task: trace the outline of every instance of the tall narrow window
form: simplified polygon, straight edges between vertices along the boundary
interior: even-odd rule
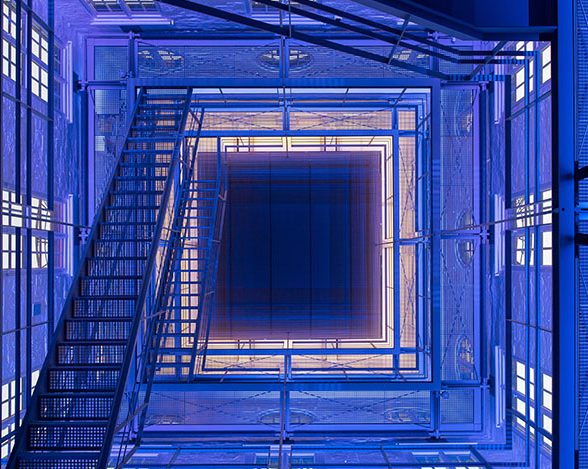
[[[515,412],[515,421],[519,430],[526,431],[527,422],[535,423],[535,404],[534,400],[535,392],[535,370],[532,366],[528,368],[529,372],[527,377],[527,367],[524,362],[515,361],[515,378],[513,408]],[[529,430],[532,436],[535,432],[534,426],[530,426]],[[529,408],[529,412],[527,415],[527,402]]]
[[[49,55],[47,33],[37,26],[31,30],[31,50],[32,54],[31,61],[31,92],[46,102],[48,101],[48,73]]]
[[[542,411],[541,426],[547,433],[552,434],[553,430],[552,429],[552,401],[553,397],[552,388],[552,377],[544,372],[542,375]],[[547,436],[543,436],[543,442],[547,447],[551,448],[552,444],[552,439]]]
[[[550,45],[541,51],[541,82],[544,83],[551,79],[551,47]]]
[[[42,99],[42,100],[47,101],[48,99],[48,75],[47,71],[43,69],[36,63],[32,61],[31,66],[31,89],[34,94]]]
[[[16,40],[16,12],[12,2],[5,1],[3,2],[2,21],[2,29],[5,34]]]
[[[552,266],[552,230],[548,230],[541,233],[541,244],[542,266]]]
[[[48,65],[48,59],[49,55],[48,48],[48,41],[45,33],[39,29],[33,28],[31,33],[32,45],[32,54],[42,62],[43,64]]]
[[[524,98],[528,88],[529,93],[534,92],[534,60],[529,58],[528,65],[523,65],[515,74],[515,99],[518,101]],[[533,43],[521,41],[516,43],[516,52],[529,52],[533,51]],[[527,59],[526,55],[523,59]]]
[[[2,50],[3,70],[3,74],[12,80],[16,82],[16,47],[10,42],[6,38],[2,38]]]

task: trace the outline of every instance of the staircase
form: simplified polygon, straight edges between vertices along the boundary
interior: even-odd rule
[[[219,150],[215,158],[202,159],[195,164],[195,170],[188,186],[183,192],[182,201],[185,207],[181,228],[181,245],[169,285],[168,307],[171,314],[167,315],[161,328],[158,341],[159,352],[155,381],[181,381],[192,380],[196,371],[202,367],[209,332],[211,311],[214,305],[218,262],[224,218],[227,189],[226,184],[226,175]]]
[[[210,159],[197,158],[204,111],[199,116],[193,115],[192,121],[197,124],[197,130],[188,147],[191,157],[182,168],[181,180],[171,228],[164,236],[167,248],[160,260],[158,290],[154,303],[146,317],[146,326],[142,349],[137,356],[138,379],[130,383],[126,408],[126,415],[119,426],[109,464],[117,469],[123,467],[140,445],[145,426],[148,406],[154,381],[163,379],[174,382],[185,381],[195,369],[194,361],[188,360],[190,356],[201,357],[206,341],[209,315],[216,282],[217,263],[226,196],[226,185],[219,152],[213,164]]]
[[[146,297],[157,287],[154,282],[162,232],[172,223],[175,204],[171,196],[173,183],[179,171],[179,153],[184,141],[184,130],[191,103],[191,90],[163,90],[141,89],[121,155],[89,237],[84,258],[76,275],[33,395],[27,404],[27,412],[18,433],[8,465],[9,469],[104,469],[117,427],[117,419],[134,353],[138,333],[145,311]]]

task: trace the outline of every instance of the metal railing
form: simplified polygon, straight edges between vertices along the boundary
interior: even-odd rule
[[[133,422],[138,412],[135,408],[137,400],[129,402],[127,416],[119,423],[119,417],[125,395],[133,397],[127,393],[129,377],[135,375],[130,373],[131,366],[135,356],[135,349],[140,325],[147,315],[148,296],[158,289],[158,285],[164,272],[161,268],[161,263],[157,266],[157,259],[165,259],[169,244],[165,236],[169,236],[170,230],[164,230],[164,226],[172,221],[175,204],[172,192],[179,180],[180,156],[180,151],[183,141],[183,136],[191,101],[191,87],[187,93],[179,129],[174,146],[170,168],[168,172],[157,218],[157,222],[150,248],[149,255],[141,283],[141,287],[136,304],[136,308],[126,349],[126,353],[120,376],[120,381],[117,387],[107,432],[102,449],[98,467],[107,467],[115,435],[121,431],[127,435],[131,434]],[[120,467],[130,456],[127,452],[128,445],[120,445],[118,453],[116,467]],[[133,447],[132,452],[137,448]]]
[[[169,195],[160,213],[160,220],[164,221],[158,247],[154,249],[156,266],[147,290],[151,293],[141,313],[140,320],[143,325],[143,343],[133,350],[134,360],[134,373],[129,373],[124,387],[125,403],[119,414],[113,436],[116,440],[117,446],[110,451],[110,465],[121,469],[139,447],[147,409],[152,381],[156,366],[160,340],[160,330],[169,311],[170,287],[170,279],[173,275],[173,266],[176,261],[177,255],[181,251],[183,215],[185,208],[182,195],[192,179],[198,144],[198,137],[195,141],[191,146],[188,138],[183,140],[173,163],[166,186]],[[199,121],[192,119],[190,131],[201,128],[202,116]],[[185,109],[184,128],[189,109]],[[188,107],[191,102],[188,96]]]
[[[205,355],[211,324],[210,317],[215,305],[218,267],[223,229],[228,183],[228,174],[225,168],[219,140],[217,149],[216,176],[216,196],[214,203],[212,225],[213,231],[208,240],[209,255],[205,267],[204,284],[201,290],[199,305],[199,320],[197,324],[190,361],[189,373],[187,379],[192,381],[197,370],[204,366]]]

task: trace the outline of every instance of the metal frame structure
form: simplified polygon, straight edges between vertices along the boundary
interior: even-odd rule
[[[268,131],[262,132],[256,130],[241,132],[229,131],[207,130],[206,124],[203,129],[198,132],[198,135],[203,138],[208,138],[212,137],[221,138],[227,138],[231,136],[246,136],[251,137],[257,135],[268,135],[277,136],[290,135],[294,136],[305,135],[318,135],[322,133],[312,130],[305,131],[287,130]],[[324,135],[354,136],[352,135],[364,136],[371,135],[375,136],[381,134],[392,135],[396,141],[402,135],[413,135],[412,131],[392,130],[383,130],[339,130],[325,131]],[[192,80],[191,85],[195,89],[200,89],[204,94],[199,97],[196,101],[198,106],[205,106],[202,100],[206,98],[210,101],[211,97],[208,92],[204,92],[203,88],[208,84]],[[284,355],[284,359],[291,357],[291,351],[277,349],[273,350],[265,348],[267,350],[258,350],[252,353],[257,354]],[[422,89],[425,85],[433,91],[432,101],[438,100],[439,87],[437,83],[426,80],[420,83]],[[179,83],[176,81],[164,81],[165,85],[162,85],[162,81],[157,80],[152,82],[147,80],[142,80],[137,83],[145,84],[150,83],[150,86],[156,85],[167,87],[171,85],[184,85],[188,82]],[[237,353],[241,355],[250,353],[245,350],[240,351],[236,350],[230,350],[224,351],[211,349],[208,353],[220,354],[227,353],[231,355]],[[434,380],[427,378],[428,383],[424,386],[434,389],[439,389],[441,376],[437,375]],[[302,82],[313,92],[322,89],[322,86],[315,88],[316,85],[322,85],[322,83],[312,80],[307,80]],[[363,353],[372,354],[371,346],[363,350],[353,348],[341,353],[354,354]],[[293,352],[297,355],[304,354],[321,354],[321,349],[312,350],[308,349]],[[266,82],[262,84],[264,87],[275,88],[279,85],[284,85],[283,81],[281,82]],[[398,87],[399,83],[397,80],[389,80],[381,85],[387,85],[389,91],[391,85],[395,85]],[[439,334],[439,323],[432,325],[435,334]],[[353,104],[349,94],[347,106],[353,109]],[[250,109],[252,106],[245,101],[243,105],[244,110]],[[402,96],[406,93],[406,88],[400,87],[398,89]],[[220,109],[231,110],[222,104],[222,95],[221,93]],[[382,106],[386,107],[386,104],[381,104],[375,103],[376,109],[383,109]],[[207,105],[209,110],[216,107],[212,101]],[[441,347],[438,336],[435,340],[438,347]],[[234,104],[231,107],[238,111],[240,107]],[[396,99],[393,108],[398,106],[399,99]],[[388,349],[383,349],[377,353],[387,353]],[[359,86],[364,83],[361,81],[352,84]],[[428,119],[431,114],[420,113]],[[333,354],[334,350],[326,350],[325,353]],[[370,88],[375,89],[376,84],[372,83]],[[370,382],[378,378],[373,376],[369,380]],[[396,142],[396,154],[398,154],[398,143]],[[429,236],[424,229],[425,239]],[[260,84],[256,82],[256,86],[250,90],[252,91]],[[368,109],[364,102],[362,105],[364,109]],[[255,107],[259,111],[263,111],[263,108]],[[289,120],[284,116],[284,123]],[[415,240],[408,240],[407,243],[411,243]],[[291,107],[286,105],[285,110]],[[396,292],[400,290],[397,285]],[[188,131],[187,136],[192,135]],[[397,380],[393,377],[388,379]],[[402,385],[404,389],[408,386]],[[398,183],[395,188],[398,189]],[[408,377],[403,378],[405,381]],[[344,85],[343,89],[347,89]],[[223,149],[227,145],[223,145]],[[346,380],[350,379],[347,376]],[[229,91],[227,88],[225,92]]]
[[[154,385],[154,392],[188,391],[189,389],[208,390],[216,389],[220,391],[228,386],[232,389],[241,389],[274,390],[284,394],[280,400],[288,405],[289,400],[288,395],[291,391],[305,391],[315,389],[325,389],[326,384],[323,378],[321,384],[305,380],[298,382],[292,379],[291,371],[286,371],[275,380],[271,379],[247,378],[235,379],[229,375],[223,376],[219,382],[205,377],[193,385],[167,383]],[[378,389],[427,390],[430,385],[423,383],[397,383],[381,380],[350,379],[346,377],[342,380],[334,379],[329,388],[336,389],[373,390],[376,385]],[[156,80],[141,80],[136,82],[145,85],[170,87],[170,85],[180,86],[190,84],[195,88],[211,86],[208,82],[189,80],[182,81]],[[433,414],[438,416],[432,420],[432,425],[438,425],[434,422],[439,422],[439,407],[438,400],[441,395],[437,392],[431,393]],[[243,133],[241,132],[221,131],[220,135],[226,138],[231,135],[243,135],[252,136],[259,133],[255,131]],[[218,137],[218,132],[212,131],[207,131],[205,126],[199,133],[199,137]],[[147,431],[144,436],[149,440],[162,438],[164,434],[151,431]],[[281,434],[281,440],[286,439],[288,435],[294,435],[297,431],[290,429],[287,423]],[[297,81],[291,81],[299,86],[302,82],[307,87],[316,86],[316,81]],[[438,381],[431,383],[434,389],[438,389],[441,378],[440,373],[435,373]],[[365,136],[366,131],[344,131],[343,135],[352,135],[357,133]],[[287,134],[298,135],[296,131],[285,132],[279,131],[270,133],[274,135],[282,135]],[[261,84],[264,87],[276,86],[280,83],[266,81]],[[439,107],[432,110],[433,119],[439,115]],[[339,431],[348,432],[352,430],[343,426],[339,430],[332,428],[335,432]],[[365,81],[351,81],[356,86],[365,85]],[[437,370],[440,370],[441,353],[438,353]],[[398,84],[398,81],[386,81],[384,85]],[[431,213],[439,210],[440,204],[438,203]],[[260,86],[259,82],[255,83],[251,82],[252,87]],[[437,338],[437,346],[441,348],[441,342]],[[436,430],[428,433],[433,435],[438,434]],[[398,434],[398,430],[389,430],[394,434]],[[441,327],[439,322],[432,327]],[[447,233],[448,237],[453,238],[452,233]],[[220,85],[224,87],[226,83],[221,81]],[[288,365],[286,364],[284,370],[288,370]],[[325,431],[324,427],[318,431]],[[230,84],[234,84],[233,80],[229,82]],[[243,88],[243,82],[239,83]],[[377,86],[372,82],[371,86]],[[282,350],[277,353],[283,354]],[[343,84],[338,81],[338,85]],[[217,80],[216,85],[220,84]],[[270,430],[270,434],[274,431]]]
[[[505,420],[498,430],[480,426],[471,438],[495,435],[502,444],[472,444],[467,435],[455,430],[454,446],[470,453],[471,461],[433,461],[416,459],[411,463],[394,462],[394,453],[447,450],[441,429],[443,399],[452,387],[465,388],[443,376],[443,336],[434,334],[430,381],[418,383],[363,378],[296,379],[291,368],[292,351],[270,351],[284,357],[282,372],[275,376],[189,377],[190,384],[173,380],[153,384],[154,393],[224,392],[229,386],[237,392],[254,391],[276,395],[281,410],[278,424],[257,433],[276,445],[255,447],[270,462],[277,457],[281,464],[296,467],[296,454],[318,449],[292,441],[326,431],[335,436],[363,435],[360,426],[345,424],[312,428],[298,427],[290,421],[293,392],[387,392],[418,389],[431,392],[431,421],[426,431],[363,425],[363,429],[384,438],[429,436],[436,442],[399,444],[389,441],[360,451],[379,451],[383,465],[444,467],[460,462],[488,467],[500,466],[537,467],[551,459],[561,468],[588,461],[583,444],[583,347],[578,335],[584,327],[582,294],[586,237],[584,187],[588,164],[584,160],[583,69],[574,66],[585,47],[585,37],[571,33],[585,29],[584,0],[568,5],[558,1],[560,30],[551,36],[556,72],[548,92],[542,92],[540,53],[500,41],[480,50],[461,49],[420,30],[412,30],[407,17],[400,27],[390,26],[317,1],[299,0],[294,4],[263,0],[258,2],[276,10],[281,22],[277,25],[190,0],[161,0],[165,3],[241,25],[243,38],[255,34],[261,44],[277,44],[278,70],[275,78],[155,78],[140,74],[140,41],[146,38],[154,44],[164,44],[163,35],[154,30],[123,37],[90,39],[89,50],[95,45],[117,42],[126,46],[125,76],[98,80],[88,72],[80,96],[92,117],[91,94],[98,90],[116,90],[127,95],[126,109],[130,109],[137,88],[255,88],[264,87],[289,88],[432,86],[436,96],[432,99],[430,151],[419,156],[431,162],[430,249],[430,281],[419,278],[423,289],[429,288],[433,331],[442,331],[448,273],[443,264],[445,256],[460,243],[471,243],[477,267],[473,269],[473,307],[485,313],[472,327],[481,338],[473,347],[480,358],[482,379],[474,385],[491,398],[477,409],[485,422],[496,398],[496,421]],[[15,191],[17,203],[11,202],[7,210],[11,216],[21,210],[23,226],[1,228],[3,233],[16,233],[15,268],[0,273],[2,293],[14,269],[15,291],[25,291],[25,302],[14,299],[14,328],[2,331],[0,344],[11,344],[13,334],[15,350],[27,350],[14,369],[14,420],[17,425],[30,401],[34,385],[34,328],[44,324],[49,338],[56,320],[54,291],[57,278],[55,230],[48,231],[47,318],[41,325],[35,321],[33,250],[34,145],[32,137],[35,118],[46,119],[45,132],[50,143],[55,138],[56,102],[52,91],[44,109],[40,109],[31,91],[31,33],[34,21],[48,31],[49,58],[55,53],[52,0],[46,22],[33,12],[32,3],[15,0],[18,38],[24,32],[25,42],[16,41],[16,75],[13,89],[0,60],[0,85],[4,88],[0,117],[6,127],[6,112],[15,115]],[[441,125],[451,89],[472,90],[472,118],[476,130],[467,136],[473,141],[472,170],[480,179],[472,181],[473,213],[480,218],[465,226],[444,226],[446,163],[451,154],[443,145],[448,139],[459,140]],[[306,80],[290,70],[290,49],[298,46],[297,41],[406,72],[412,77],[401,80],[339,77]],[[292,130],[286,127],[276,130],[199,130],[187,137],[216,139],[220,143],[233,137],[390,135],[389,129],[375,129],[371,132]],[[171,447],[167,430],[155,427],[142,433],[147,447],[173,453],[170,464],[190,452],[231,451],[236,447]],[[503,305],[492,305],[492,270],[500,271],[500,248],[504,247],[504,331],[485,319]],[[553,338],[552,370],[554,403],[550,413],[544,414],[544,354],[549,343],[546,334]],[[553,218],[553,268],[547,275],[542,266],[542,236],[546,215]],[[50,212],[55,208],[55,151],[51,143],[44,151],[47,164],[47,205]],[[188,32],[166,40],[168,44],[211,44],[218,39]],[[494,461],[491,450],[511,451],[521,440],[526,452],[519,459]],[[504,143],[504,181],[497,182],[493,161],[503,161],[491,145]],[[546,305],[540,286],[553,294],[553,325],[543,324]],[[549,207],[543,197],[543,175],[550,169],[552,173],[552,200]],[[542,167],[546,128],[552,131],[550,168]],[[133,467],[151,467],[137,458],[143,451],[136,446],[123,459]],[[524,70],[522,102],[514,98],[519,84],[509,78],[520,66]],[[294,18],[303,18],[326,29],[324,36],[298,26]],[[94,161],[94,123],[90,122],[86,145],[90,162]],[[523,399],[519,390],[519,376],[513,357],[524,361]],[[498,104],[504,105],[504,115],[494,119],[501,127],[498,131],[489,124]],[[218,437],[218,431],[186,431],[185,436]],[[543,108],[553,104],[554,118],[551,128]],[[503,201],[489,200],[486,190],[504,194]],[[53,90],[55,69],[49,60],[49,90]],[[6,448],[17,430],[9,431],[1,440]],[[244,103],[242,109],[260,111],[264,105]],[[546,430],[542,417],[553,418],[553,431]],[[91,195],[84,201],[90,214],[95,208]],[[139,407],[142,427],[147,417],[146,405]],[[131,374],[135,384],[143,383],[143,373]],[[398,58],[400,49],[412,51],[409,59]],[[326,452],[346,451],[348,446],[327,447]],[[489,343],[499,345],[494,354],[484,346]],[[54,225],[69,223],[52,214]],[[70,222],[78,235],[85,227]],[[521,182],[516,170],[522,169],[523,187],[516,186]],[[569,422],[574,422],[575,432],[566,431]],[[7,177],[5,165],[0,170],[4,183]],[[245,436],[250,429],[244,427],[236,433]],[[387,53],[376,52],[375,47],[387,47]],[[548,438],[551,450],[539,443]],[[504,128],[504,141],[495,136]],[[427,60],[417,61],[417,54],[424,54]],[[227,103],[218,103],[218,109],[227,109]],[[573,389],[579,403],[569,396]],[[100,464],[107,465],[105,452]],[[520,250],[523,262],[516,262]],[[515,407],[522,398],[523,408]]]
[[[281,86],[311,86],[319,83],[323,86],[349,86],[350,84],[356,86],[373,86],[367,80],[357,79],[350,79],[344,80],[338,79],[316,80],[310,80],[283,78],[277,81],[272,79],[219,79],[165,79],[139,78],[129,82],[130,86],[134,86],[140,84],[148,84],[154,86],[185,86],[189,85],[205,87],[211,86],[230,87],[232,86],[244,88],[251,87]],[[222,385],[207,382],[199,385],[201,389],[222,389]],[[256,384],[244,382],[239,389],[256,389]],[[274,390],[279,390],[281,385],[279,382],[271,383],[265,381],[264,386],[273,386]],[[357,389],[357,385],[345,383],[338,384],[346,389]],[[514,55],[521,55],[531,56],[528,52],[513,51],[504,53]],[[176,385],[165,385],[161,390],[184,389]],[[501,77],[490,75],[484,75],[482,79],[494,78],[501,79]],[[245,136],[254,134],[251,132],[241,132],[240,135]],[[288,135],[296,135],[296,131],[288,131]],[[214,133],[208,134],[204,133],[203,136],[214,136]],[[507,389],[511,379],[507,377]],[[229,381],[233,387],[236,383],[229,379]],[[381,80],[380,83],[388,83],[391,81]],[[224,135],[230,135],[232,132],[228,132]],[[294,384],[290,389],[296,389]],[[284,402],[288,402],[288,399],[283,399]],[[505,98],[511,95],[507,93]],[[269,131],[266,135],[270,135]]]

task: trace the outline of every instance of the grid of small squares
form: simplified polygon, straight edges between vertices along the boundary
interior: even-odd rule
[[[94,279],[83,279],[81,283],[81,294],[84,296],[91,296],[96,295],[100,296],[105,295],[113,295],[134,296],[138,293],[141,281],[139,280],[125,278],[123,279]]]
[[[97,461],[84,459],[51,459],[49,460],[21,460],[19,463],[19,469],[54,469],[57,467],[61,469],[97,469]]]
[[[105,434],[106,426],[60,427],[54,427],[43,425],[30,426],[28,444],[31,449],[49,449],[62,448],[85,449],[96,449],[101,448]]]
[[[89,363],[102,364],[121,364],[124,358],[125,345],[60,345],[58,348],[58,364],[85,364]]]
[[[46,419],[61,419],[65,418],[74,420],[77,419],[87,419],[90,414],[97,418],[106,419],[110,416],[110,412],[113,402],[113,397],[89,397],[87,396],[66,398],[62,397],[43,396],[40,400],[40,405],[41,415]]]
[[[103,321],[81,322],[68,321],[66,324],[66,338],[69,340],[125,340],[129,337],[131,321],[121,321],[107,322]]]
[[[86,370],[62,370],[54,369],[49,372],[49,389],[53,391],[66,390],[81,390],[85,389],[100,390],[111,390],[115,389],[118,383],[121,371],[117,370],[84,371]]]
[[[135,300],[109,300],[87,299],[76,299],[74,305],[74,317],[133,317],[135,310]]]

